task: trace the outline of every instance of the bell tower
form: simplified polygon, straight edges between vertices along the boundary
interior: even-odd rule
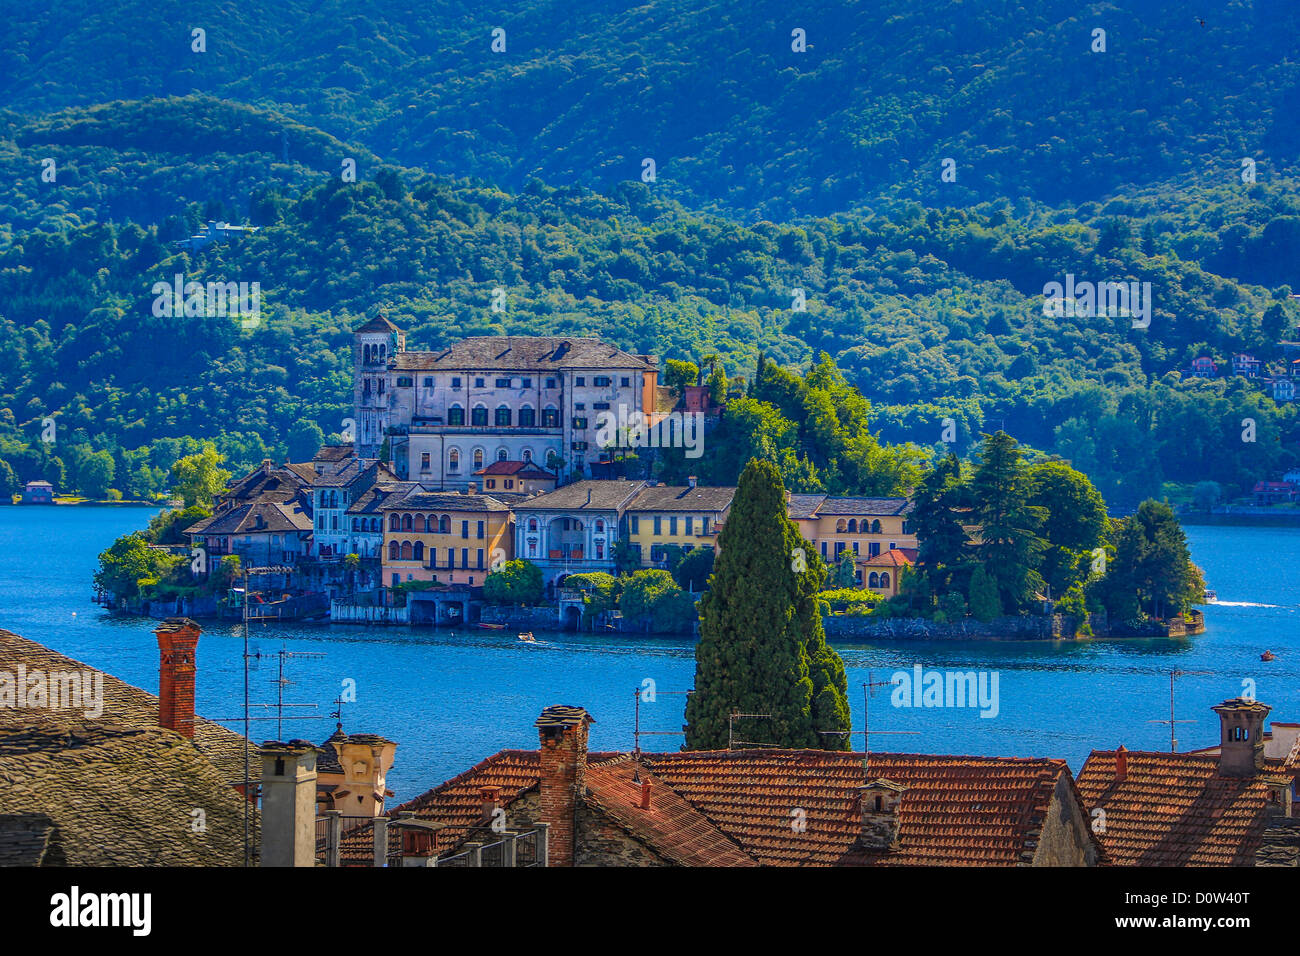
[[[388,412],[392,385],[387,372],[396,354],[405,350],[405,333],[382,315],[376,315],[354,331],[354,452],[357,458],[377,458],[384,439],[384,432],[388,424]]]

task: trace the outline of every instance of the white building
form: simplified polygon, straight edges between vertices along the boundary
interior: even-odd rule
[[[597,441],[597,417],[601,411],[654,413],[659,364],[655,356],[632,354],[590,337],[471,336],[437,352],[406,351],[404,333],[385,318],[376,317],[357,329],[354,396],[357,456],[380,457],[387,439],[389,460],[398,477],[438,488],[462,490],[474,479],[474,474],[495,460],[533,462],[556,471],[563,478],[576,472],[589,477],[592,463],[601,459]]]

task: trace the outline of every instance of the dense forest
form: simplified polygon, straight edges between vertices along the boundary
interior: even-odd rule
[[[342,427],[350,397],[350,328],[379,309],[407,330],[413,349],[483,333],[592,334],[667,360],[719,360],[746,380],[720,434],[719,478],[738,475],[744,448],[769,448],[788,486],[877,494],[898,488],[928,454],[970,453],[983,433],[1004,429],[1034,453],[1060,454],[1086,473],[1112,505],[1129,508],[1173,482],[1216,481],[1228,495],[1300,462],[1296,409],[1244,378],[1189,379],[1188,363],[1203,354],[1224,365],[1237,350],[1279,363],[1295,334],[1294,265],[1300,261],[1300,193],[1289,176],[1300,141],[1300,86],[1285,43],[1300,16],[1292,6],[1258,0],[1201,23],[1170,4],[952,6],[944,17],[902,3],[796,16],[809,50],[794,53],[785,8],[662,3],[634,7],[534,4],[502,16],[507,53],[491,53],[492,8],[442,3],[436,18],[393,4],[281,4],[275,13],[197,2],[165,20],[207,26],[205,53],[192,53],[188,28],[159,32],[156,4],[69,5],[5,24],[12,57],[0,73],[0,173],[11,186],[0,202],[0,484],[42,476],[90,493],[150,494],[165,488],[171,463],[211,439],[235,469],[268,458],[302,457]],[[178,274],[197,281],[260,282],[263,317],[252,329],[228,317],[154,317],[152,286]],[[1135,329],[1126,317],[1045,316],[1043,287],[1065,277],[1152,284],[1150,327]],[[193,250],[175,245],[210,220],[254,223],[259,233]],[[809,381],[811,399],[773,377],[781,368]],[[1093,23],[1107,25],[1107,51],[1091,53]],[[822,402],[838,407],[838,431],[816,417]],[[938,165],[956,156],[957,182],[940,183]],[[658,156],[656,180],[641,181],[642,155]],[[1243,179],[1243,156],[1257,159],[1255,182]],[[504,312],[489,308],[495,288],[506,291]]]

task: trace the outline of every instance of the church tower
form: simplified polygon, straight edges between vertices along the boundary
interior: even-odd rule
[[[377,458],[384,440],[384,432],[388,422],[388,412],[392,385],[388,373],[389,366],[396,354],[405,350],[405,333],[381,315],[377,315],[358,328],[354,334],[354,447],[357,458]]]

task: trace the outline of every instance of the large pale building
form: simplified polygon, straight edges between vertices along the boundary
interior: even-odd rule
[[[380,457],[386,440],[389,463],[400,478],[447,490],[463,490],[476,480],[475,474],[494,461],[534,462],[565,477],[575,472],[590,477],[592,463],[600,460],[597,433],[601,412],[654,412],[659,365],[656,356],[632,354],[591,337],[470,336],[438,351],[407,351],[404,333],[384,317],[375,317],[355,331],[354,397],[356,453],[361,458]]]

